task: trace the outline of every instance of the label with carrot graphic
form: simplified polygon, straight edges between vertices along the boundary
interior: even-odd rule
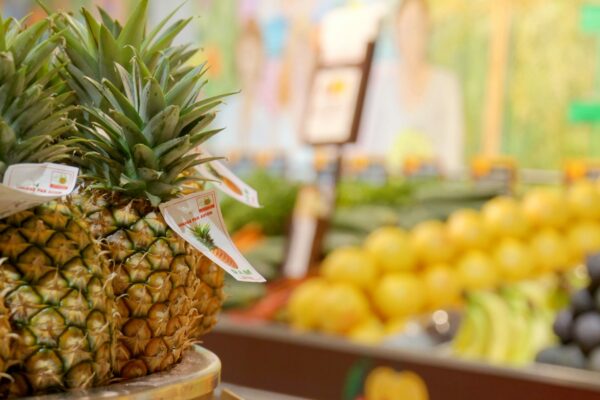
[[[219,207],[215,189],[191,194],[160,205],[162,215],[169,226],[184,239],[231,275],[237,280],[249,282],[264,282],[265,280],[249,263],[235,246],[226,229]]]
[[[244,182],[235,174],[221,161],[213,161],[201,164],[195,168],[200,175],[210,180],[213,185],[222,192],[231,197],[245,204],[255,208],[259,208],[258,194],[254,189]],[[194,149],[204,157],[211,157],[212,155],[203,149]]]
[[[199,224],[195,225],[189,228],[195,237],[213,254],[217,257],[223,262],[230,266],[231,268],[238,269],[238,266],[234,259],[224,250],[216,245],[215,244],[214,240],[211,236],[210,232],[211,226],[207,223],[203,224]]]
[[[218,180],[228,188],[234,193],[239,196],[243,196],[243,192],[241,188],[237,185],[230,179],[228,177],[224,176],[217,171],[214,166],[209,163],[208,165],[207,163],[207,168],[211,174],[215,176]]]

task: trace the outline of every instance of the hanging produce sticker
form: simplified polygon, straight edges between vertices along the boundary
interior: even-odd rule
[[[4,176],[3,182],[0,186],[0,219],[16,213],[36,206],[57,198],[69,195],[75,188],[79,168],[50,163],[42,163],[40,164],[16,164],[8,167]]]
[[[170,227],[185,240],[239,281],[252,282],[265,282],[264,278],[255,270],[234,245],[227,232],[219,207],[215,190],[209,190],[195,193],[164,203],[159,206],[165,220]]]
[[[211,180],[215,187],[227,195],[245,204],[255,208],[260,208],[257,191],[244,182],[223,163],[217,160],[202,164],[196,167],[198,173],[207,179]],[[205,150],[197,148],[196,151],[204,157],[212,157],[212,155]]]

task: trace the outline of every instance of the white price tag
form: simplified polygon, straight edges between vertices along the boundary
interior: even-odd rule
[[[239,281],[252,282],[265,282],[265,278],[258,273],[243,256],[231,240],[225,226],[218,203],[215,190],[209,190],[192,194],[161,204],[159,207],[165,220],[170,227],[185,240]]]
[[[69,195],[75,188],[79,168],[50,163],[41,164],[18,164],[9,166],[5,173],[3,182],[0,186],[0,219],[16,213],[31,208],[57,198]]]
[[[219,161],[207,162],[196,167],[196,169],[205,179],[210,179],[215,187],[227,195],[246,205],[256,208],[260,208],[257,191],[244,182],[223,163]],[[197,148],[196,151],[204,157],[211,157],[211,154],[205,150]]]

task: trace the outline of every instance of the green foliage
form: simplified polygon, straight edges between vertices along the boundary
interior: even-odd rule
[[[155,70],[153,76],[140,60],[134,59],[132,75],[116,63],[116,69],[121,79],[122,91],[106,79],[99,83],[87,78],[92,96],[100,94],[109,105],[108,110],[89,106],[83,108],[89,115],[90,125],[80,125],[87,135],[86,140],[81,140],[78,144],[83,155],[79,162],[86,172],[86,178],[93,182],[89,187],[122,192],[131,197],[147,197],[154,206],[175,196],[180,192],[182,183],[201,179],[194,176],[181,176],[184,172],[198,165],[218,159],[214,157],[202,158],[192,150],[220,131],[220,129],[206,130],[206,121],[214,118],[213,109],[219,105],[221,96],[198,100],[204,68],[200,66],[189,72],[176,84],[169,88],[161,85],[160,80],[161,69]]]
[[[373,205],[399,205],[404,204],[409,201],[418,183],[413,183],[401,180],[393,180],[383,184],[379,184],[363,180],[350,179],[341,181],[338,190],[338,197],[337,202],[340,207],[352,206],[368,204]]]
[[[245,181],[251,186],[260,194],[260,200],[262,208],[254,209],[240,203],[230,198],[224,198],[221,204],[221,208],[229,231],[234,232],[251,222],[259,223],[266,235],[279,235],[285,233],[287,225],[292,214],[299,187],[298,183],[293,183],[286,179],[274,176],[264,171],[256,171]]]
[[[56,162],[67,159],[72,151],[67,143],[58,141],[73,130],[73,124],[68,115],[71,110],[67,105],[72,101],[71,93],[64,91],[64,84],[55,80],[61,67],[53,64],[53,55],[61,41],[57,35],[48,37],[48,21],[44,20],[27,27],[21,22],[11,18],[3,19],[0,15],[0,181],[8,165],[20,163]]]
[[[119,74],[113,65],[118,64],[131,71],[131,59],[136,55],[150,71],[165,70],[161,63],[167,61],[170,75],[161,75],[165,80],[163,84],[174,84],[192,69],[186,63],[197,50],[189,44],[173,45],[173,41],[182,30],[191,22],[192,18],[180,19],[166,26],[181,6],[175,9],[157,24],[153,30],[146,32],[146,25],[148,18],[148,0],[140,0],[130,13],[124,27],[100,8],[101,20],[96,20],[88,9],[82,7],[79,20],[68,13],[61,13],[53,16],[53,27],[64,39],[66,44],[65,49],[69,61],[67,78],[84,103],[98,105],[99,97],[89,98],[85,89],[87,85],[80,78],[87,76],[99,82],[106,79],[119,88],[121,84]]]
[[[122,26],[100,9],[101,19],[97,21],[87,9],[81,9],[82,22],[64,12],[53,16],[54,28],[66,43],[67,72],[64,76],[68,84],[76,93],[83,112],[78,115],[78,122],[84,137],[77,140],[82,156],[74,159],[83,169],[90,188],[120,192],[131,198],[146,198],[155,206],[180,194],[182,184],[202,179],[186,173],[194,167],[218,158],[202,158],[194,150],[221,130],[207,128],[215,118],[216,109],[229,94],[221,94],[204,98],[200,96],[207,82],[204,78],[207,69],[205,65],[193,67],[186,64],[196,51],[189,44],[174,45],[173,40],[192,19],[188,18],[168,24],[178,8],[168,15],[150,32],[146,32],[148,0],[140,0],[128,19]]]

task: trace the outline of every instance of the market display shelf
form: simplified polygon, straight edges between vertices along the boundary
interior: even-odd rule
[[[378,366],[383,365],[416,372],[425,380],[432,400],[527,400],[600,399],[600,373],[556,366],[537,364],[522,368],[511,368],[455,358],[438,351],[415,350],[394,348],[383,346],[362,346],[340,339],[317,334],[295,332],[282,325],[258,322],[239,321],[223,316],[213,332],[205,337],[204,346],[219,355],[223,363],[223,379],[229,383],[314,399],[341,399],[351,371],[355,371],[362,366]]]

